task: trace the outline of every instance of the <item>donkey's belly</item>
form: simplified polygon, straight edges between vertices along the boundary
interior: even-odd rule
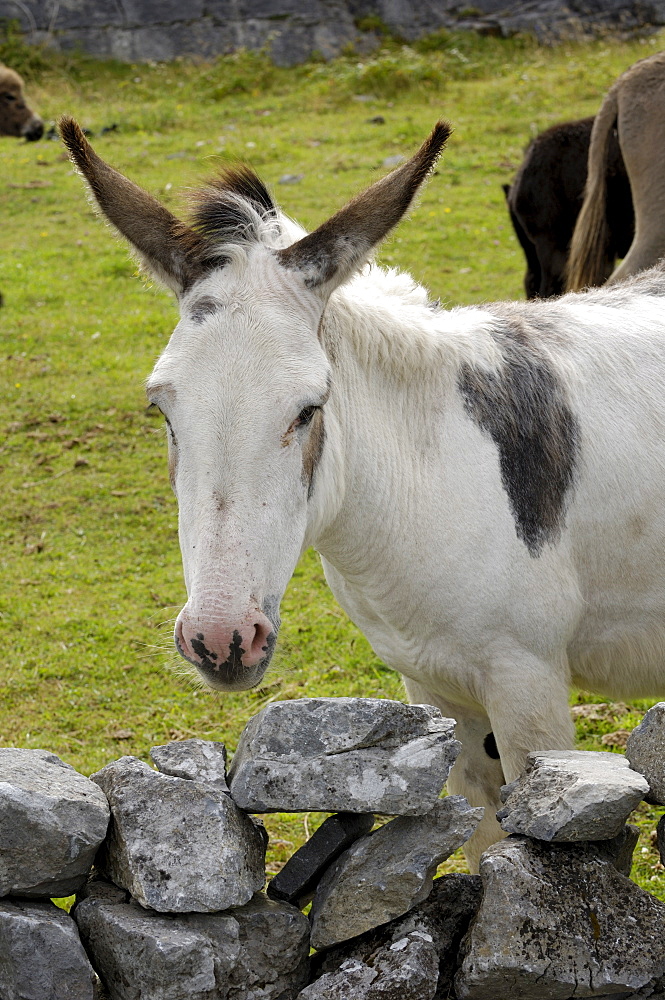
[[[659,697],[665,695],[665,607],[659,616],[639,615],[629,618],[619,615],[596,629],[594,635],[588,625],[571,645],[568,651],[573,685],[616,699]]]

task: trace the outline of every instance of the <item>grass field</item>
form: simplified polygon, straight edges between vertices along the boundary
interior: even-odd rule
[[[176,506],[168,484],[163,423],[146,405],[142,385],[176,320],[174,301],[139,280],[126,250],[94,215],[58,141],[26,145],[6,138],[0,145],[1,290],[6,303],[0,313],[2,379],[0,477],[5,514],[0,523],[2,666],[0,673],[0,742],[5,745],[48,748],[87,774],[124,753],[146,758],[151,745],[191,736],[224,740],[232,750],[247,719],[272,699],[306,695],[402,696],[401,680],[380,662],[328,593],[316,554],[306,553],[285,596],[280,647],[262,687],[249,693],[219,697],[202,688],[176,663],[171,640],[172,620],[185,599],[176,531]],[[289,214],[311,227],[385,170],[384,159],[413,151],[440,115],[451,120],[456,131],[415,212],[381,251],[381,261],[409,270],[449,305],[522,297],[523,259],[507,217],[501,183],[511,180],[529,137],[556,121],[594,113],[611,81],[635,60],[663,47],[663,36],[629,42],[606,41],[542,48],[529,41],[443,35],[410,48],[388,42],[380,53],[281,71],[260,54],[241,53],[210,64],[126,65],[26,51],[11,38],[0,46],[0,57],[25,73],[31,99],[48,123],[67,112],[91,130],[99,153],[179,212],[184,191],[209,176],[220,162],[239,157],[253,163]],[[600,750],[602,736],[635,726],[648,702],[578,716],[579,746]],[[633,874],[640,883],[665,900],[665,882],[650,834],[660,812],[643,804],[638,817],[644,829]],[[273,842],[269,859],[273,871],[319,821],[318,816],[267,817]],[[572,696],[579,703],[604,701],[588,691]],[[303,175],[299,183],[279,183],[286,174]],[[447,867],[464,867],[458,854]]]

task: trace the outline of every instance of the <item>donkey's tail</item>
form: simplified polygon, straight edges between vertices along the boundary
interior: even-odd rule
[[[616,124],[618,104],[616,91],[613,87],[608,93],[595,119],[592,130],[588,158],[588,171],[583,204],[574,229],[567,266],[567,290],[578,290],[584,287],[602,285],[607,278],[613,265],[613,256],[611,252],[611,234],[607,219],[607,167],[612,133]]]

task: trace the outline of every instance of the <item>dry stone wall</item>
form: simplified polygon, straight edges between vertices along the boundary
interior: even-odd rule
[[[80,49],[93,55],[129,61],[168,61],[180,55],[208,59],[243,48],[266,50],[277,64],[287,66],[302,62],[316,52],[328,60],[352,45],[360,54],[377,46],[382,29],[409,42],[441,29],[467,29],[504,36],[527,31],[544,40],[611,30],[634,32],[665,25],[665,0],[532,0],[528,3],[499,0],[301,0],[157,0],[0,0],[0,18],[17,20],[29,41],[42,42],[60,49]]]
[[[438,797],[460,748],[452,722],[435,709],[378,699],[300,699],[271,705],[249,721],[228,774],[223,744],[195,739],[152,748],[153,768],[133,756],[114,761],[88,779],[46,751],[0,748],[0,992],[2,1000],[468,1000],[570,1000],[583,997],[665,1000],[665,905],[628,878],[638,830],[626,822],[643,797],[665,806],[665,702],[653,707],[628,740],[628,754],[561,752],[531,754],[522,777],[503,790],[502,826],[512,834],[484,852],[479,876],[457,874],[434,878],[438,865],[471,837],[483,813],[460,796]],[[337,809],[263,890],[267,834],[256,812]],[[71,916],[48,900],[54,893],[77,893]],[[656,834],[664,860],[663,822]],[[309,918],[301,911],[312,900]]]

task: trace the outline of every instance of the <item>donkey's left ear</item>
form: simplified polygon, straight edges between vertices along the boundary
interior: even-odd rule
[[[59,123],[61,135],[74,162],[84,176],[99,207],[105,216],[129,242],[141,262],[152,275],[179,295],[195,280],[201,271],[201,260],[205,252],[204,240],[174,216],[155,198],[111,167],[95,153],[77,122],[70,117],[63,117]]]
[[[417,153],[406,163],[370,187],[314,231],[289,247],[276,253],[284,267],[301,273],[307,287],[319,290],[326,297],[364,264],[372,250],[400,220],[409,207],[418,189],[434,166],[452,130],[447,122],[440,121]]]

